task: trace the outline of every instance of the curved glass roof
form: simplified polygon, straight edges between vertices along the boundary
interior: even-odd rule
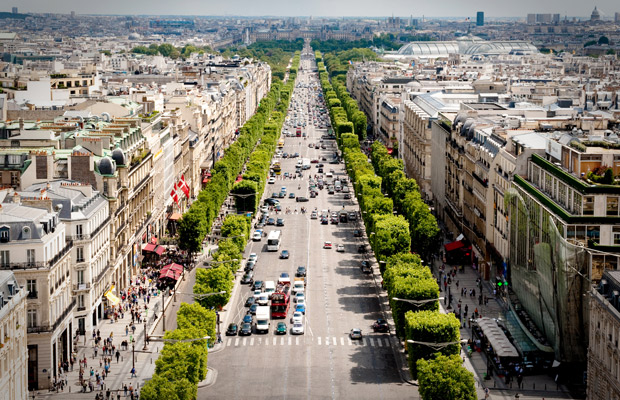
[[[485,41],[477,39],[478,40],[471,40],[424,42],[411,42],[403,46],[399,49],[397,54],[401,56],[446,56],[450,54],[482,55],[487,54],[507,54],[513,51],[520,50],[530,52],[537,52],[537,48],[530,43],[525,41]]]
[[[455,42],[410,42],[399,49],[397,54],[404,55],[439,55],[455,53],[459,53],[459,45]]]

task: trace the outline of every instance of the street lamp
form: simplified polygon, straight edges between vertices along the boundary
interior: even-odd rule
[[[416,300],[404,299],[393,297],[392,300],[405,302],[413,304],[417,306],[421,306],[423,304],[440,300],[441,300],[445,299],[442,297],[430,299]]]
[[[203,340],[207,340],[212,338],[209,336],[204,336],[206,337],[187,339],[166,339],[162,337],[160,338],[152,338],[151,340],[158,342],[175,343],[179,343],[179,342],[183,343],[196,341]]]
[[[417,344],[426,346],[431,348],[434,350],[439,350],[445,347],[452,345],[459,344],[463,344],[467,343],[467,340],[462,339],[462,340],[450,342],[426,342],[411,340],[407,340],[407,343]]]

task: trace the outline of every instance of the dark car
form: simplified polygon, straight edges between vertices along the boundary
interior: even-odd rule
[[[389,326],[386,320],[382,319],[378,319],[373,323],[372,328],[374,332],[381,332],[385,333],[389,332]]]
[[[348,216],[349,220],[354,221],[358,220],[357,219],[357,213],[355,212],[349,212]]]
[[[295,275],[297,277],[305,277],[306,275],[306,267],[304,266],[298,266]]]
[[[275,334],[286,334],[287,332],[287,327],[285,323],[283,322],[278,322],[277,326],[276,327]]]
[[[285,198],[286,196],[286,192],[280,192],[279,194],[279,198]]]
[[[338,159],[331,159],[333,160],[329,161],[329,164],[338,164],[340,163]]]
[[[344,195],[344,199],[351,199],[351,194],[349,193],[345,193]]]
[[[243,323],[247,323],[252,324],[253,322],[253,316],[250,314],[246,314],[243,318],[242,324]]]
[[[328,224],[329,222],[330,221],[326,218],[322,218],[321,220],[321,224]]]
[[[363,234],[362,230],[358,229],[354,230],[354,237],[362,237],[363,235]]]
[[[362,272],[366,274],[370,274],[372,273],[372,269],[369,262],[367,261],[362,261],[360,267]]]
[[[248,336],[252,335],[252,325],[248,323],[245,323],[241,325],[241,328],[239,332],[239,336]]]
[[[324,172],[322,167],[318,169],[318,173],[323,173]]]
[[[275,205],[279,204],[279,200],[278,200],[274,198],[267,198],[269,199],[265,199],[264,203],[267,205]]]
[[[264,285],[264,282],[260,280],[257,280],[252,283],[252,290],[262,290]]]
[[[249,313],[253,315],[257,314],[256,313],[256,311],[258,306],[255,302],[255,304],[252,304],[249,309],[248,312]]]
[[[244,269],[245,272],[252,271],[254,270],[255,266],[255,261],[248,261]]]
[[[268,225],[274,225],[275,223],[275,219],[273,218],[269,218],[266,223]]]
[[[296,200],[298,202],[307,202],[310,200],[306,197],[297,197]]]
[[[255,304],[255,300],[254,296],[250,296],[246,299],[245,306],[245,307],[249,307]]]
[[[280,258],[283,259],[288,259],[290,255],[288,250],[283,250],[280,255]]]
[[[234,323],[232,323],[230,324],[229,325],[225,335],[229,336],[233,336],[237,335],[238,331],[238,325]]]
[[[253,278],[254,274],[253,271],[247,271],[243,276],[241,279],[241,283],[244,284],[252,284],[253,282]]]
[[[284,226],[284,220],[282,218],[278,218],[276,222],[276,225],[279,226]]]
[[[366,245],[362,245],[358,246],[358,253],[367,253],[368,250]]]

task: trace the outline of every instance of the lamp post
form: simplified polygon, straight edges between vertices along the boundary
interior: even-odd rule
[[[445,299],[444,298],[444,297],[435,298],[431,299],[415,300],[408,299],[404,299],[393,297],[392,300],[396,301],[400,301],[412,304],[419,307],[420,306],[427,303],[436,301]]]
[[[467,340],[461,340],[450,342],[427,342],[412,340],[407,340],[407,343],[422,345],[432,348],[434,350],[439,350],[450,345],[461,344],[467,343]]]

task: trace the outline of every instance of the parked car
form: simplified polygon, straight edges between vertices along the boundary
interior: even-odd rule
[[[361,261],[361,263],[360,267],[362,272],[367,274],[371,274],[372,273],[372,269],[369,262],[364,260],[365,261]]]
[[[253,271],[247,271],[243,276],[241,279],[241,283],[244,284],[252,284],[254,275]]]
[[[344,245],[342,244],[338,244],[336,250],[338,252],[344,252],[345,250]]]
[[[253,281],[252,286],[252,290],[260,290],[262,291],[264,287],[264,282],[260,280],[255,280],[257,281]]]
[[[386,320],[382,319],[378,319],[373,323],[372,328],[374,332],[389,332],[389,326]]]

